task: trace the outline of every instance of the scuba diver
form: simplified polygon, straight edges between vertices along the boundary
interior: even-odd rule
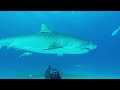
[[[44,74],[46,80],[47,79],[61,79],[61,77],[60,72],[56,69],[51,68],[51,66],[48,66],[48,67]]]
[[[50,79],[61,79],[61,77],[59,71],[57,69],[53,69],[52,73],[50,75]]]

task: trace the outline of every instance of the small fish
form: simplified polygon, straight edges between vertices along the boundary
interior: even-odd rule
[[[120,25],[119,28],[115,30],[112,32],[112,36],[115,36],[120,30]]]

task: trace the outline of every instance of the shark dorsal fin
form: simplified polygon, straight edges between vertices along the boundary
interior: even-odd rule
[[[45,24],[43,24],[42,23],[40,32],[51,32]]]

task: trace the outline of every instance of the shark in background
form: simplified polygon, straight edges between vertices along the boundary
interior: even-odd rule
[[[1,47],[6,46],[8,48],[14,48],[22,50],[26,50],[28,52],[32,52],[48,54],[57,54],[58,56],[62,56],[64,54],[83,54],[88,52],[92,50],[97,48],[97,45],[91,42],[79,39],[80,38],[73,37],[69,35],[67,35],[60,33],[54,32],[48,28],[45,24],[42,24],[41,27],[40,31],[36,33],[34,33],[27,35],[22,35],[13,37],[5,38],[1,39],[0,42],[0,48],[3,48]]]

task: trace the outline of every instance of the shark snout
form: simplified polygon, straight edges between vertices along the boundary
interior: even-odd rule
[[[96,49],[97,47],[98,46],[94,44],[92,48],[90,49]]]
[[[96,44],[92,44],[86,47],[88,50],[92,50],[97,48],[97,45]]]

